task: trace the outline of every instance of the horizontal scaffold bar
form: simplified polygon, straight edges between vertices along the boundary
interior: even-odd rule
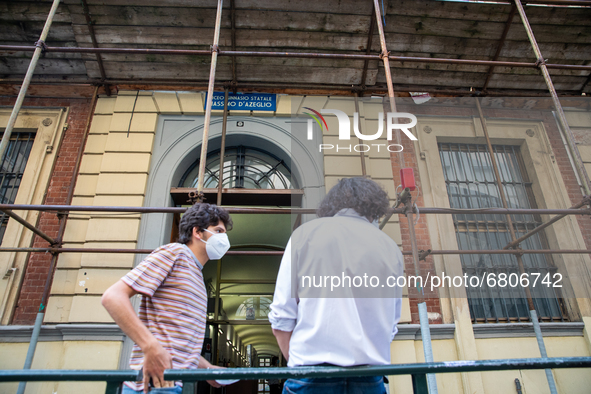
[[[429,254],[438,255],[453,255],[476,254],[501,254],[505,255],[518,254],[591,254],[591,250],[580,249],[546,249],[524,250],[434,250],[429,252]],[[101,248],[38,248],[28,247],[18,248],[0,247],[0,252],[20,252],[43,253],[49,252],[54,253],[111,253],[116,254],[120,253],[139,254],[150,254],[154,249],[123,249]],[[225,255],[262,256],[279,256],[283,255],[284,251],[234,251],[230,250]],[[402,255],[412,255],[412,251],[403,251]]]
[[[166,49],[148,48],[107,48],[73,47],[46,47],[44,52],[69,53],[86,53],[101,54],[105,53],[116,54],[136,54],[210,56],[211,50]],[[361,60],[381,60],[380,55],[364,54],[325,53],[307,52],[292,52],[246,51],[218,50],[218,56],[242,57],[270,57],[336,59]],[[540,63],[498,61],[463,59],[417,57],[399,56],[391,55],[387,57],[392,61],[405,62],[434,63],[502,67],[538,68]],[[557,69],[580,70],[591,70],[591,65],[567,64],[546,64],[546,68]],[[34,51],[36,46],[0,45],[0,51]]]
[[[591,357],[555,357],[551,358],[534,358],[450,361],[426,363],[398,364],[375,366],[341,367],[333,366],[312,366],[289,368],[241,368],[166,370],[164,374],[165,380],[172,380],[193,381],[215,379],[253,379],[268,378],[339,377],[374,376],[439,373],[448,373],[509,370],[527,370],[553,368],[591,368]],[[138,372],[129,370],[28,370],[0,370],[0,382],[29,381],[97,381],[118,382],[134,380],[140,380]]]
[[[124,212],[129,213],[183,213],[189,208],[183,207],[136,207],[114,206],[84,206],[62,205],[36,205],[14,204],[0,204],[0,210],[27,210],[46,211],[69,212],[116,212],[120,213]],[[555,214],[578,215],[591,215],[591,209],[523,209],[501,208],[464,209],[450,208],[438,208],[420,207],[418,211],[414,208],[414,213],[429,214],[485,214],[489,215],[524,214]],[[253,208],[231,207],[224,207],[230,214],[316,214],[316,209],[296,208]],[[395,214],[405,214],[405,208],[395,208],[390,211]]]

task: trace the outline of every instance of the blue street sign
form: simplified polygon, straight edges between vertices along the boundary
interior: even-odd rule
[[[267,111],[276,111],[276,107],[277,101],[276,94],[256,93],[236,93],[238,94],[229,93],[228,98],[228,110],[244,110]],[[214,92],[212,109],[217,110],[224,110],[224,92]],[[206,94],[206,99],[204,103],[204,110],[207,102],[207,92]]]

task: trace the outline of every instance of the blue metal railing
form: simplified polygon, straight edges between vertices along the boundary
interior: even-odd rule
[[[557,357],[549,358],[500,359],[490,360],[457,361],[350,367],[317,366],[290,368],[241,368],[185,370],[166,370],[164,376],[165,380],[189,382],[214,379],[244,379],[249,380],[275,378],[313,378],[406,375],[411,375],[414,394],[428,394],[426,374],[441,373],[516,370],[571,368],[591,368],[591,357]],[[137,371],[129,370],[0,370],[0,382],[41,381],[103,381],[107,383],[105,394],[116,394],[121,383],[125,381],[133,381],[142,380]],[[193,385],[185,385],[187,389]]]

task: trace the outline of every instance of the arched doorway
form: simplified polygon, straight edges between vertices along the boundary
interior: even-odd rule
[[[230,116],[227,123],[226,153],[224,157],[224,184],[222,206],[284,207],[297,206],[314,209],[324,192],[323,157],[317,150],[317,141],[307,141],[305,133],[291,133],[291,118]],[[218,344],[225,347],[225,351],[240,349],[241,357],[246,353],[251,355],[250,359],[257,360],[257,354],[279,355],[279,351],[264,309],[256,306],[268,304],[272,297],[281,256],[227,256],[220,263],[212,261],[205,265],[204,272],[211,297],[214,301],[220,294],[217,326]],[[195,190],[192,183],[191,169],[195,169],[199,160],[203,122],[203,116],[159,115],[144,203],[144,206],[189,206],[187,189]],[[229,234],[233,251],[278,251],[284,248],[291,233],[294,221],[291,215],[233,214],[234,228]],[[142,248],[155,248],[170,241],[174,216],[165,214],[142,215],[137,247]],[[222,119],[213,117],[211,121],[208,158],[208,168],[205,192],[206,202],[216,203],[220,147]],[[215,301],[209,312],[210,323],[214,323]],[[211,338],[216,329],[213,324],[208,325]],[[122,365],[127,362],[128,357],[122,356]],[[144,257],[138,255],[136,264]]]
[[[211,360],[213,364],[235,366],[256,366],[262,354],[281,357],[280,353],[267,318],[274,291],[275,283],[281,259],[281,255],[227,255],[219,261],[208,262],[202,270],[210,296],[208,304],[208,322],[212,346]],[[286,207],[301,206],[303,191],[298,188],[297,177],[292,174],[289,161],[248,141],[248,136],[241,136],[241,143],[227,146],[222,161],[220,148],[208,152],[205,168],[204,191],[206,202],[215,202],[218,185],[222,183],[222,206]],[[283,250],[293,229],[293,221],[290,214],[233,214],[234,229],[228,234],[232,245],[231,251],[263,252]],[[201,158],[196,158],[186,169],[178,181],[178,186],[171,188],[171,196],[177,205],[186,205],[188,193],[196,191]],[[172,227],[171,241],[175,241],[180,214]],[[247,345],[252,345],[254,353],[247,359]],[[266,382],[259,382],[264,391]]]

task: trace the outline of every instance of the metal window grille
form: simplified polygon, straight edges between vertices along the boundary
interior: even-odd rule
[[[447,143],[439,143],[439,151],[451,208],[466,208],[470,209],[503,207],[489,154],[486,145]],[[524,289],[513,281],[502,286],[489,287],[487,283],[478,288],[466,287],[472,320],[476,322],[520,321],[529,319],[527,300]],[[459,249],[464,250],[501,249],[511,241],[506,215],[454,214],[453,218]],[[499,167],[500,176],[509,208],[536,208],[531,187],[517,146],[497,145],[492,147]],[[481,278],[487,273],[512,275],[516,279],[519,275],[516,257],[512,255],[486,255],[460,255],[464,274],[475,275]],[[544,286],[538,281],[536,286],[529,285],[538,315],[548,321],[564,321],[566,317],[558,288]],[[527,254],[522,257],[525,269],[528,274],[539,274],[538,278],[553,278],[557,270],[549,255]],[[542,219],[537,215],[512,215],[514,230],[518,237],[540,225]],[[529,238],[520,245],[524,249],[547,249],[547,242],[542,232]]]
[[[35,137],[35,133],[13,133],[0,164],[0,200],[2,204],[11,204],[15,202],[16,197],[24,172]],[[0,245],[4,236],[9,218],[5,213],[2,213],[0,227]]]
[[[240,146],[226,148],[224,159],[224,167],[223,188],[271,189],[285,189],[298,188],[292,183],[291,172],[286,162],[271,154],[256,148]],[[220,160],[220,150],[208,153],[205,173],[204,188],[216,188],[219,182]],[[180,187],[195,188],[198,182],[198,175],[199,159],[197,159],[184,174],[179,183]]]

